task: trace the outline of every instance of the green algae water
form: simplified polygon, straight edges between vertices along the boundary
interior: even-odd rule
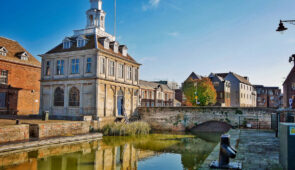
[[[205,134],[190,135],[176,134],[154,134],[137,137],[105,137],[101,140],[96,141],[75,143],[59,145],[35,149],[28,151],[22,151],[11,153],[4,153],[0,154],[0,170],[138,170],[180,170],[185,169],[190,170],[197,169],[211,152],[219,141],[220,134],[205,133]]]

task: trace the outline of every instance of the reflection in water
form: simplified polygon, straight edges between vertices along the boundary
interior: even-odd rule
[[[42,148],[30,151],[14,153],[6,153],[0,155],[0,170],[112,170],[155,169],[197,169],[202,163],[213,149],[217,143],[210,135],[203,139],[201,137],[203,135],[196,135],[200,137],[190,135],[151,134],[143,137],[104,137],[103,140],[72,144],[54,146],[47,148]],[[217,134],[210,134],[213,136],[220,136]],[[211,140],[205,140],[206,138]]]

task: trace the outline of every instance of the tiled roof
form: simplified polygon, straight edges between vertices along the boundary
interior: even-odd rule
[[[0,55],[0,59],[3,60],[20,64],[24,64],[39,67],[41,67],[41,63],[25,49],[16,41],[12,40],[2,37],[0,37],[0,47],[4,47],[8,52],[5,56]],[[19,54],[20,54],[24,53],[25,51],[28,55],[28,60],[21,60],[19,56]]]
[[[142,80],[140,80],[139,83],[140,87],[144,89],[148,89],[153,90],[160,87],[165,91],[168,91],[173,92],[173,90],[172,90],[166,85],[153,82],[146,81]]]
[[[77,47],[76,38],[78,37],[68,37],[72,42],[71,48],[67,49],[64,49],[63,47],[63,43],[61,43],[57,46],[46,53],[46,54],[50,54],[62,52],[67,52],[83,50],[91,49],[95,49],[95,48],[103,50],[111,54],[128,61],[138,64],[128,53],[127,56],[123,56],[123,54],[119,52],[117,53],[116,53],[110,48],[108,49],[104,48],[103,44],[99,41],[100,38],[104,38],[105,37],[100,37],[96,35],[88,35],[84,37],[87,39],[87,42],[85,46],[83,47]],[[97,44],[97,48],[96,46]],[[96,36],[98,37],[95,37]]]
[[[232,72],[233,75],[241,82],[248,85],[252,85],[251,84],[246,78],[241,76],[237,74]]]

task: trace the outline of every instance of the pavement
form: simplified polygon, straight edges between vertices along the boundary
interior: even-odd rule
[[[242,162],[242,170],[281,170],[282,168],[279,163],[279,139],[275,137],[275,133],[273,131],[263,130],[249,130],[243,129],[239,130],[237,129],[233,129],[228,132],[231,136],[231,145],[238,150],[236,159],[231,159],[231,162]],[[218,144],[213,151],[207,158],[199,169],[201,170],[210,169],[209,166],[210,163],[215,160],[218,160],[219,154],[220,145]]]

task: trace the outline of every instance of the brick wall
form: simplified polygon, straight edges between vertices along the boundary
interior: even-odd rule
[[[29,125],[9,125],[11,126],[6,126],[0,127],[0,143],[5,143],[19,141],[29,140]]]
[[[41,139],[43,138],[47,138],[61,136],[70,136],[74,135],[85,134],[89,133],[90,129],[90,125],[89,122],[63,122],[59,123],[48,123],[34,124],[30,124],[30,136],[33,137],[37,137]]]
[[[40,89],[40,82],[39,82],[41,75],[41,68],[37,67],[30,66],[13,63],[8,62],[4,61],[0,61],[0,70],[8,70],[8,85],[10,85],[15,88],[20,88],[22,89],[18,92],[18,96],[17,101],[14,100],[9,102],[16,102],[17,106],[18,114],[23,115],[34,114],[38,114],[39,112]]]
[[[233,126],[237,126],[241,125],[246,121],[256,127],[257,127],[256,122],[260,123],[259,127],[268,129],[271,128],[271,113],[275,113],[275,110],[271,109],[261,108],[235,108],[213,107],[185,107],[157,108],[150,108],[142,107],[138,109],[138,116],[141,120],[149,123],[154,130],[162,130],[183,131],[188,128],[210,121],[216,121],[225,122]]]

